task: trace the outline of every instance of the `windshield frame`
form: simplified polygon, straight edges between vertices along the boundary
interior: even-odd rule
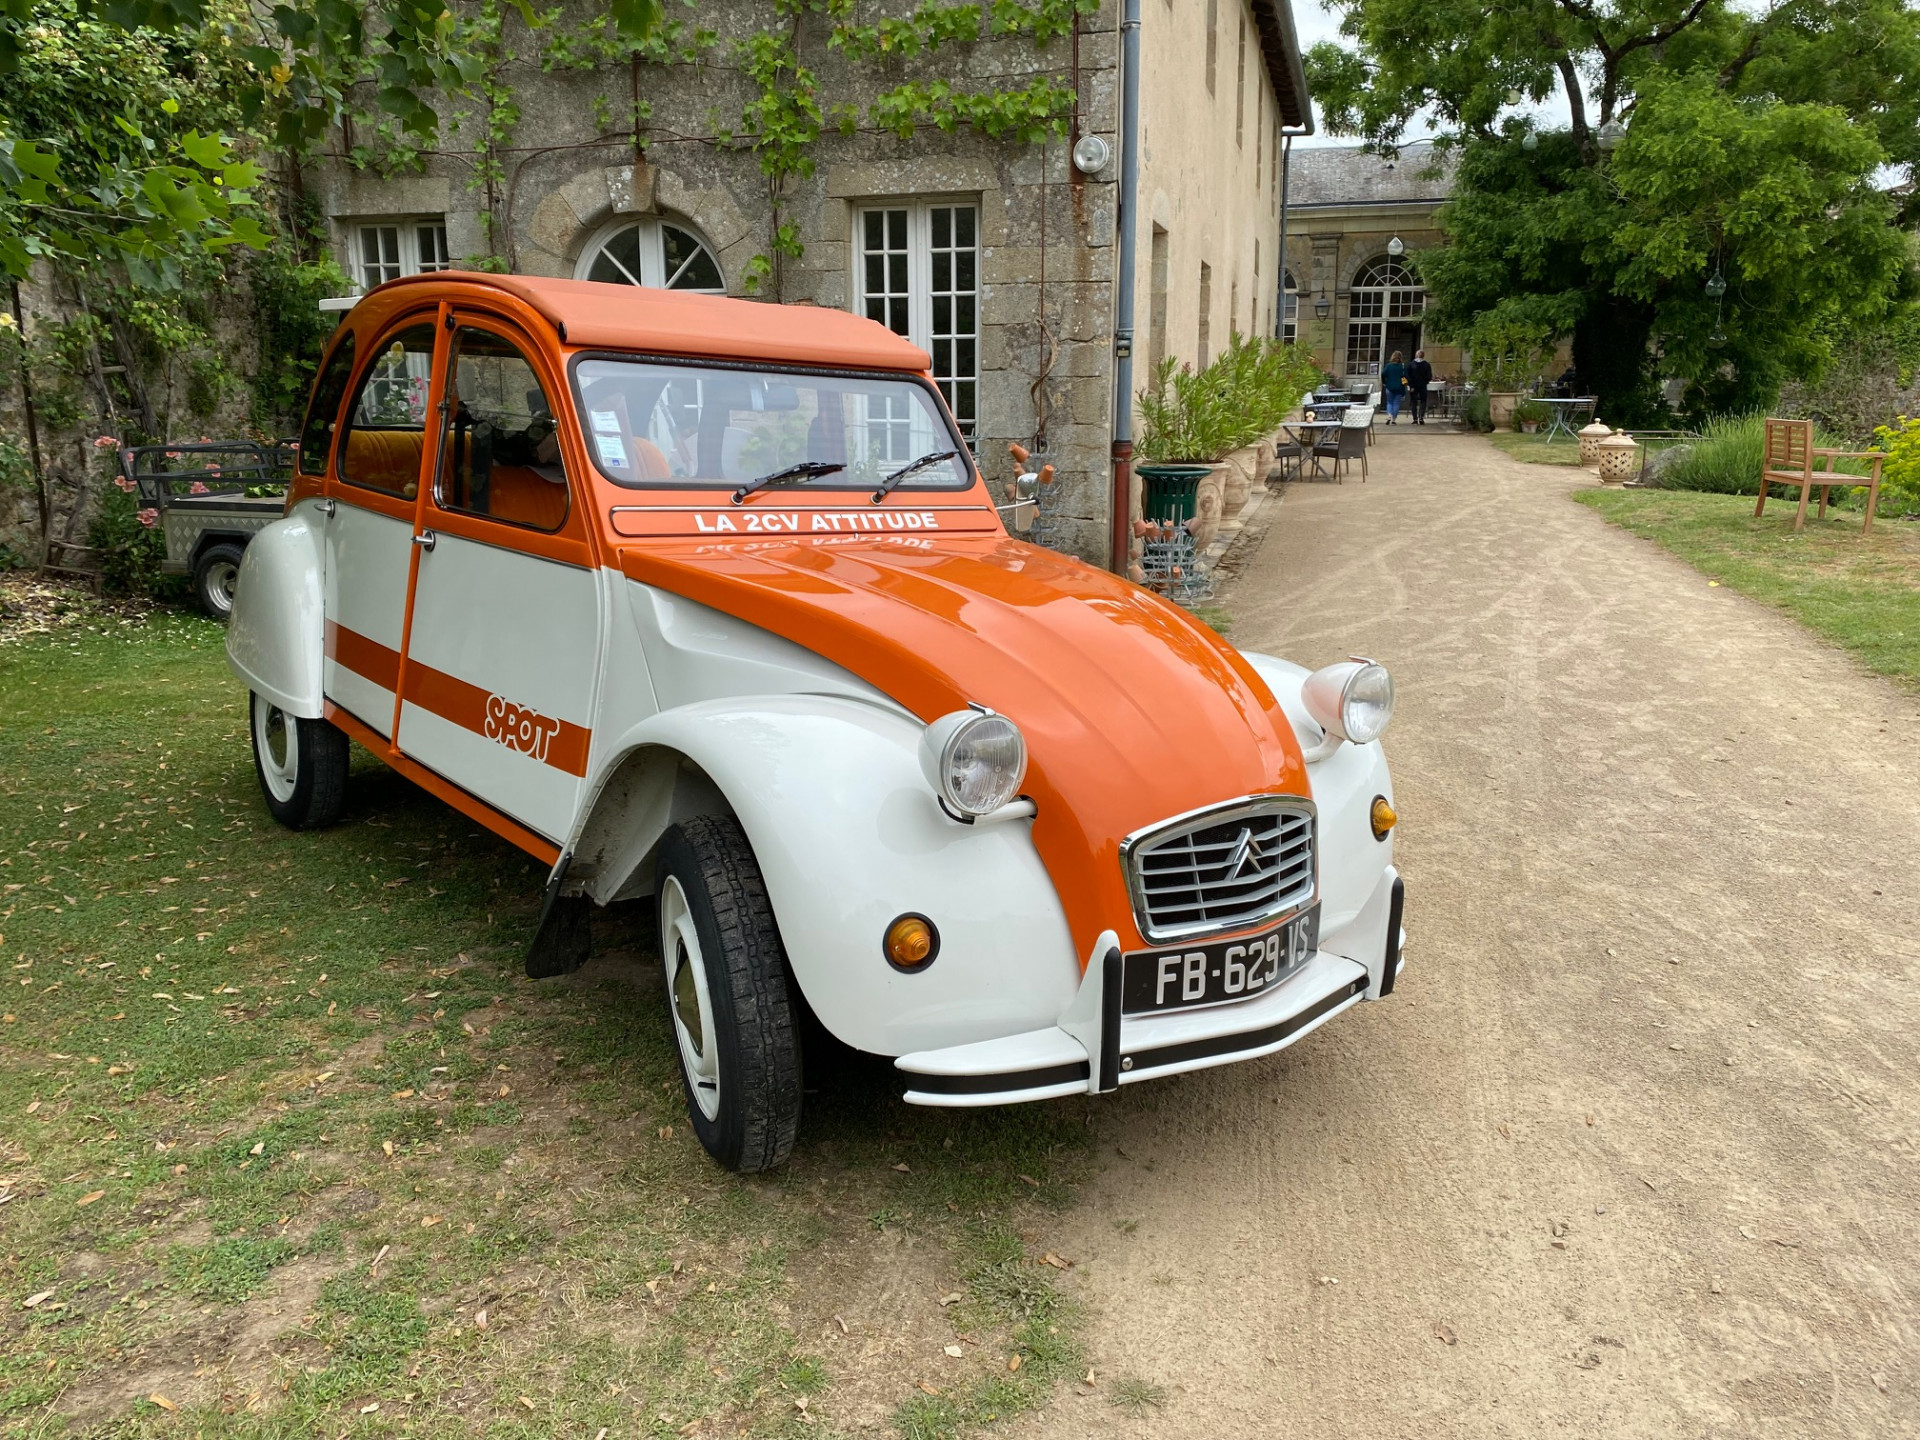
[[[917,371],[819,366],[772,361],[713,358],[635,351],[596,349],[578,351],[567,357],[566,370],[575,437],[581,441],[593,473],[626,495],[675,492],[710,492],[737,489],[741,482],[700,479],[672,479],[632,484],[608,473],[586,439],[584,420],[586,409],[577,368],[588,360],[742,372],[777,379],[790,376],[901,382],[920,388],[949,437],[965,474],[961,482],[926,483],[921,474],[907,478],[891,494],[964,494],[980,481],[978,464],[971,446],[960,434],[943,395],[929,377]],[[817,492],[871,493],[875,486],[871,479],[855,481],[842,472],[764,491],[788,496]],[[924,476],[940,477],[939,467],[924,472]]]

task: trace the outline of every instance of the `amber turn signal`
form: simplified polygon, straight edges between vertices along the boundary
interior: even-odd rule
[[[938,933],[930,920],[921,915],[909,913],[901,916],[890,923],[884,935],[883,950],[888,962],[899,970],[911,972],[923,969],[937,956],[939,944]]]
[[[1383,796],[1376,796],[1372,803],[1370,817],[1372,832],[1376,840],[1384,840],[1397,822],[1397,815],[1389,802]]]

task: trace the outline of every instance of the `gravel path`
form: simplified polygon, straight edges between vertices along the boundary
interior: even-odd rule
[[[1408,883],[1408,967],[1395,997],[1350,1013],[1276,1058],[1129,1089],[1096,1109],[1101,1167],[1082,1205],[1033,1237],[1074,1262],[1098,1384],[1017,1428],[1021,1436],[1661,1436],[1911,1436],[1920,1430],[1920,1168],[1915,916],[1920,916],[1920,705],[1814,638],[1566,499],[1578,476],[1508,460],[1474,437],[1387,430],[1373,452],[1371,483],[1296,485],[1245,548],[1226,596],[1238,644],[1315,664],[1367,652],[1394,668],[1400,705],[1388,742],[1402,817],[1399,861]],[[1166,1388],[1163,1402],[1134,1414],[1109,1404],[1111,1381],[1130,1374]]]

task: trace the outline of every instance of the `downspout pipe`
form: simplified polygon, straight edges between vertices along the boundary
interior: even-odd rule
[[[1286,294],[1285,288],[1288,271],[1289,195],[1291,140],[1297,136],[1305,136],[1315,133],[1310,107],[1307,122],[1300,126],[1282,126],[1279,132],[1282,148],[1280,167],[1279,268],[1280,302],[1275,334],[1276,338],[1284,332]],[[1299,296],[1305,293],[1296,289],[1296,344],[1299,336]]]
[[[1114,403],[1111,458],[1110,533],[1110,568],[1117,573],[1126,573],[1130,538],[1134,330],[1139,166],[1140,0],[1124,0],[1121,36],[1120,180],[1116,219],[1117,231],[1116,297],[1114,339]]]

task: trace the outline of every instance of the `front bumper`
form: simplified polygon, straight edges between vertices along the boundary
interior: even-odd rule
[[[929,1106],[978,1107],[1113,1090],[1118,1085],[1265,1056],[1289,1045],[1360,1000],[1390,994],[1403,962],[1402,881],[1389,866],[1370,900],[1351,924],[1331,937],[1290,977],[1252,999],[1214,1007],[1128,1016],[1120,1014],[1120,956],[1112,932],[1101,939],[1076,999],[1054,1027],[1012,1036],[902,1056],[895,1063],[908,1077],[905,1101]]]

